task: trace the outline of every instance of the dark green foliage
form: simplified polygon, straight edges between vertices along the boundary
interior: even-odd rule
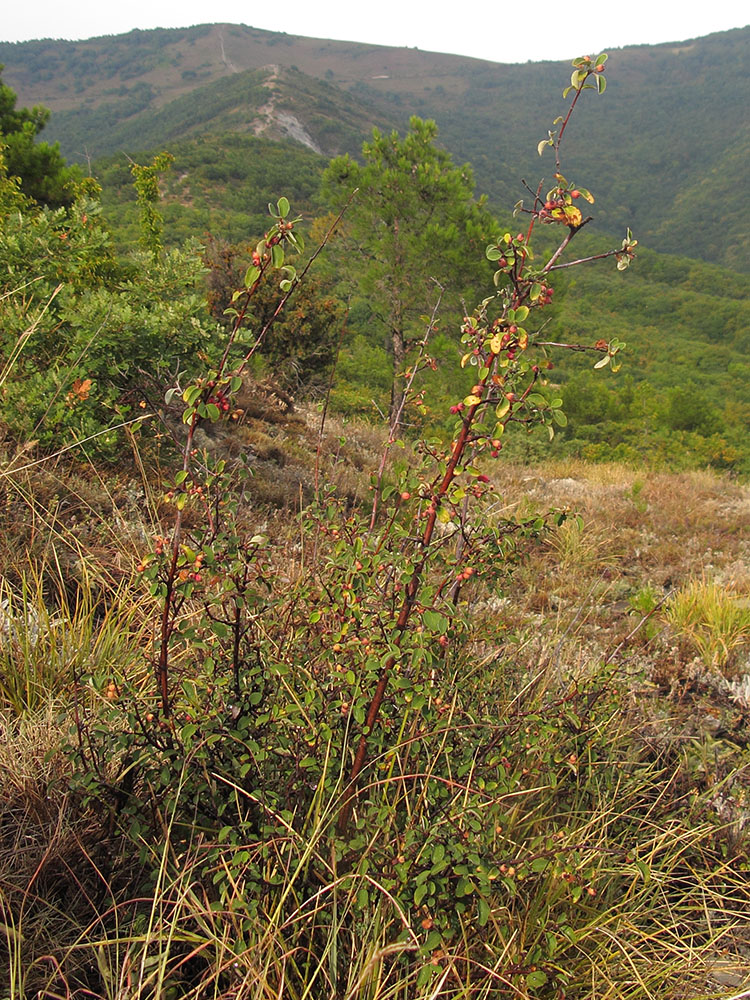
[[[321,41],[259,31],[248,27],[205,26],[183,30],[142,32],[83,42],[29,42],[18,45],[0,44],[0,57],[13,72],[14,85],[28,103],[45,102],[61,110],[50,126],[68,156],[162,145],[179,120],[187,130],[194,127],[182,98],[195,89],[196,117],[210,133],[228,127],[245,130],[249,119],[233,113],[231,104],[221,105],[221,91],[240,93],[245,73],[256,73],[271,60],[280,67],[279,108],[294,113],[324,152],[355,151],[373,126],[404,128],[411,113],[436,120],[445,144],[459,161],[472,161],[478,183],[496,205],[509,206],[522,194],[517,179],[536,175],[539,115],[553,117],[563,66],[553,62],[505,65],[441,54]],[[734,270],[747,270],[750,245],[741,207],[749,195],[746,166],[750,151],[745,109],[750,99],[746,61],[750,27],[679,43],[630,47],[611,54],[613,71],[606,108],[591,102],[589,130],[585,137],[572,127],[569,165],[575,177],[586,166],[587,182],[597,198],[597,225],[611,233],[630,224],[644,245],[723,263]],[[221,31],[230,60],[240,72],[231,75],[216,55]],[[85,106],[72,110],[69,101],[79,86]]]
[[[77,167],[67,167],[60,153],[59,145],[36,141],[37,136],[47,124],[50,112],[39,105],[29,109],[16,109],[16,95],[12,89],[3,83],[0,76],[0,144],[4,146],[5,165],[9,176],[19,178],[21,191],[36,202],[53,208],[73,204],[77,182],[82,178]],[[0,74],[3,68],[0,64]]]
[[[283,388],[308,395],[321,393],[327,386],[345,318],[345,307],[324,283],[311,275],[295,292],[276,320],[270,324],[283,294],[276,284],[268,282],[261,285],[253,297],[248,313],[248,340],[269,324],[269,330],[260,346],[259,354],[272,379]],[[228,322],[225,312],[251,261],[251,256],[247,247],[228,245],[210,237],[207,243],[204,258],[207,266],[208,306],[215,319],[226,326]]]
[[[319,155],[291,141],[274,142],[268,139],[234,133],[229,133],[178,142],[170,146],[175,166],[163,177],[160,210],[164,220],[164,241],[173,247],[191,236],[202,238],[210,232],[232,243],[239,243],[253,233],[262,232],[268,225],[267,205],[278,190],[284,189],[306,217],[313,216],[319,197],[320,177],[326,161]],[[102,183],[102,202],[112,227],[114,241],[124,249],[136,242],[139,236],[138,213],[128,159],[121,156],[96,163],[96,172]],[[133,157],[142,162],[153,154],[139,153]]]
[[[747,334],[750,318],[750,279],[697,261],[659,255],[645,249],[639,253],[639,266],[622,279],[613,277],[605,263],[577,273],[548,331],[550,341],[567,337],[573,329],[588,344],[617,337],[628,343],[621,373],[600,380],[581,357],[567,365],[571,375],[562,382],[562,393],[570,420],[567,428],[560,433],[560,448],[593,459],[617,458],[679,467],[704,463],[750,471],[750,457],[743,415],[750,404],[750,389],[746,370]],[[594,244],[582,234],[580,246],[593,251]]]
[[[67,155],[81,160],[85,149],[89,157],[107,156],[124,149],[130,152],[211,133],[236,132],[241,135],[258,133],[277,140],[287,138],[327,156],[359,150],[363,135],[373,122],[392,122],[391,117],[374,113],[372,108],[326,83],[295,70],[264,67],[239,73],[206,83],[197,80],[188,93],[177,96],[166,104],[158,100],[159,92],[144,80],[125,85],[108,94],[93,107],[88,104],[75,110],[64,109],[55,114],[53,127]]]

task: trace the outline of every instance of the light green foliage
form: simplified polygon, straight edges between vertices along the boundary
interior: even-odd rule
[[[332,160],[324,176],[325,188],[334,204],[340,207],[357,190],[344,222],[344,245],[348,264],[346,280],[369,302],[374,321],[367,336],[380,335],[391,351],[394,379],[389,415],[393,421],[401,403],[402,391],[396,376],[403,372],[411,344],[425,333],[422,315],[429,313],[442,294],[445,310],[456,309],[462,295],[470,299],[487,268],[479,263],[479,250],[493,234],[496,224],[482,203],[473,200],[473,178],[469,166],[456,167],[449,154],[436,146],[436,123],[413,117],[403,140],[395,131],[387,135],[375,130],[372,141],[363,144],[363,166],[347,156]]]
[[[234,243],[246,240],[249,232],[261,232],[267,223],[267,204],[277,190],[285,190],[292,201],[308,217],[314,215],[325,159],[305,147],[240,133],[222,133],[190,139],[178,138],[169,148],[175,159],[172,169],[161,175],[162,202],[160,208],[164,221],[163,239],[166,246],[175,246],[191,236],[208,232]],[[139,236],[138,209],[127,157],[119,156],[96,162],[95,171],[103,187],[102,202],[116,245],[124,249],[135,244]],[[142,142],[138,148],[147,148]]]
[[[574,327],[588,343],[616,338],[628,343],[628,356],[633,358],[616,377],[597,378],[583,358],[572,358],[559,380],[570,424],[561,434],[563,451],[594,460],[618,459],[658,467],[686,468],[704,464],[745,472],[750,467],[746,423],[750,394],[745,362],[750,316],[750,283],[747,278],[701,262],[665,257],[645,249],[638,255],[644,266],[621,277],[593,267],[577,274],[548,329],[549,340],[562,340]],[[593,243],[585,232],[580,235],[580,247],[594,251]]]
[[[3,421],[16,438],[58,447],[95,435],[101,454],[114,454],[119,438],[115,425],[143,412],[137,407],[152,382],[195,363],[195,351],[207,343],[212,331],[199,288],[203,270],[198,246],[172,251],[157,261],[136,256],[125,265],[114,258],[98,202],[82,198],[71,209],[15,211],[7,215],[0,236],[0,292],[3,296],[3,327],[0,336],[0,390],[3,400]]]
[[[169,168],[175,159],[169,152],[161,152],[155,156],[149,165],[132,164],[131,168],[140,211],[141,243],[152,255],[154,259],[158,258],[162,245],[163,218],[157,206],[160,199],[159,176]]]

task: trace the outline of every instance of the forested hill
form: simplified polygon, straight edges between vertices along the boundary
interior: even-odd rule
[[[6,80],[18,93],[21,105],[46,104],[54,113],[45,136],[59,140],[66,156],[78,160],[122,151],[133,153],[183,136],[243,132],[299,142],[325,155],[357,150],[374,125],[403,128],[412,113],[437,120],[442,141],[456,159],[473,163],[479,189],[488,193],[494,206],[505,208],[520,196],[520,178],[539,174],[536,146],[559,111],[559,81],[565,77],[564,65],[552,62],[511,65],[408,49],[312,39],[235,25],[205,25],[185,29],[141,31],[78,42],[48,40],[0,45]],[[738,270],[750,270],[750,233],[739,207],[750,195],[747,165],[750,154],[749,27],[682,42],[611,50],[606,102],[588,94],[585,141],[572,133],[567,162],[574,177],[580,173],[597,197],[597,224],[613,233],[630,224],[642,242],[657,249],[700,258]]]

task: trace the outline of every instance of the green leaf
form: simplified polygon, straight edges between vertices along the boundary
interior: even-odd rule
[[[559,409],[554,409],[552,412],[553,419],[556,424],[561,427],[567,426],[568,422],[567,417],[563,411]]]
[[[597,88],[600,95],[604,93],[607,83],[606,78],[602,75],[597,75]]]
[[[578,89],[586,76],[586,70],[575,70],[571,75],[571,85],[573,89]]]
[[[444,634],[448,627],[448,620],[442,615],[434,611],[426,610],[422,616],[422,623],[429,629],[440,634]]]
[[[638,860],[633,863],[643,878],[644,884],[648,885],[651,881],[651,871],[649,867],[643,862]]]
[[[611,355],[607,354],[594,364],[594,369],[600,369],[610,364],[610,356]]]
[[[290,208],[289,200],[285,197],[281,197],[277,203],[277,213],[280,218],[284,219],[289,214]]]
[[[501,251],[497,247],[493,245],[489,245],[486,250],[486,258],[491,261],[496,261],[500,259],[503,255]]]
[[[495,411],[495,415],[498,420],[501,420],[508,412],[511,406],[511,402],[507,399],[503,399],[497,406]]]
[[[527,986],[531,989],[538,989],[542,987],[547,983],[548,979],[547,975],[541,970],[535,970],[526,975],[525,979]]]
[[[424,947],[426,951],[434,951],[441,943],[441,936],[439,931],[433,929],[426,939]]]
[[[280,268],[284,262],[284,250],[282,245],[278,244],[272,247],[271,254],[272,266],[275,268]]]
[[[470,880],[462,876],[458,881],[455,890],[455,894],[457,897],[461,897],[469,895],[474,891],[474,887]]]
[[[251,265],[247,270],[245,274],[244,281],[245,288],[249,288],[253,286],[260,276],[261,272],[259,268]]]

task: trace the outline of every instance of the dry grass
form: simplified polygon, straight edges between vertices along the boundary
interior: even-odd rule
[[[604,661],[612,672],[610,729],[591,735],[600,755],[580,764],[580,805],[564,834],[566,850],[586,864],[599,894],[579,902],[588,915],[561,963],[575,970],[575,996],[598,1000],[699,997],[715,991],[718,975],[738,993],[744,985],[750,948],[746,927],[750,778],[743,755],[745,715],[726,689],[712,685],[689,667],[696,648],[676,641],[661,619],[671,592],[692,593],[690,581],[705,574],[718,605],[728,591],[746,597],[750,490],[742,484],[704,473],[669,475],[567,462],[529,468],[498,465],[493,471],[500,512],[569,511],[563,526],[525,550],[502,595],[482,593],[481,580],[466,589],[476,611],[476,634],[463,651],[466,687],[484,672],[499,718],[543,704],[543,695],[594,689]],[[423,959],[441,964],[438,975],[418,984],[415,951],[422,913],[404,913],[368,873],[372,908],[354,919],[362,873],[331,881],[287,909],[250,913],[239,867],[227,847],[223,861],[238,871],[234,894],[219,907],[199,867],[207,845],[164,842],[154,848],[159,880],[136,903],[133,849],[111,840],[107,816],[94,815],[69,790],[69,766],[58,748],[72,737],[68,677],[89,673],[88,696],[93,707],[122,673],[147,680],[149,603],[112,601],[155,528],[159,486],[124,468],[106,481],[92,468],[59,466],[0,483],[21,527],[1,542],[14,578],[5,585],[10,617],[23,628],[12,653],[20,682],[0,722],[0,890],[3,910],[0,948],[11,972],[10,1000],[68,996],[130,1000],[173,996],[194,1000],[318,1000],[424,1000],[521,996],[503,975],[534,943],[538,918],[509,899],[495,903],[485,956],[479,963],[470,925],[446,953]],[[258,491],[247,519],[265,518],[283,556],[278,580],[293,579],[301,570],[290,511],[311,488],[319,427],[314,413],[307,423],[247,424],[237,438],[254,451],[269,492]],[[368,501],[367,470],[377,466],[385,435],[370,426],[329,420],[319,459],[323,477],[352,498]],[[513,811],[505,849],[520,853],[559,818],[553,801],[538,792],[527,808]],[[538,920],[560,886],[541,879]],[[323,826],[298,845],[300,851],[324,851]],[[90,599],[76,602],[59,589],[60,573],[80,597],[91,577]],[[722,656],[736,645],[729,632],[714,624]],[[695,637],[699,616],[694,607],[678,627]],[[622,828],[638,841],[637,853],[620,841]],[[55,658],[61,650],[73,651],[61,667]],[[306,992],[288,985],[307,976]],[[344,980],[337,951],[348,955]],[[284,507],[278,514],[263,508],[262,501]],[[311,926],[321,945],[309,950]]]

